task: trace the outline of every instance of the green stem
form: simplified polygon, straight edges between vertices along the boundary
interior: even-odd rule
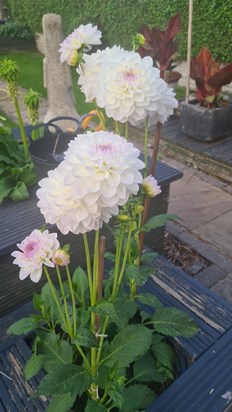
[[[17,97],[13,97],[13,100],[16,112],[18,118],[19,126],[21,134],[24,151],[26,161],[27,160],[29,159],[29,153],[27,144],[27,140],[23,123],[21,115]]]
[[[66,272],[68,280],[69,287],[72,301],[73,317],[73,333],[75,337],[77,329],[76,320],[76,305],[74,292],[72,282],[70,273],[68,265],[66,265]]]
[[[148,169],[148,157],[147,153],[148,147],[148,119],[147,117],[146,121],[144,133],[144,159],[145,165],[144,174],[144,178],[146,178]]]
[[[59,282],[60,288],[64,303],[66,318],[67,323],[68,327],[69,335],[71,336],[73,335],[72,330],[72,328],[69,315],[68,309],[66,296],[64,290],[63,283],[61,277],[60,271],[58,266],[56,264],[56,269],[57,275]]]
[[[130,251],[130,242],[133,229],[133,220],[132,222],[129,229],[128,234],[127,242],[126,244],[126,248],[123,261],[122,264],[121,270],[119,275],[117,283],[116,292],[114,296],[113,297],[114,300],[115,298],[120,286],[124,273],[127,261],[128,255]]]
[[[89,249],[88,240],[86,233],[84,233],[83,236],[85,251],[86,258],[87,270],[88,281],[89,285],[90,295],[91,305],[93,301],[93,281],[92,277],[91,262]]]
[[[114,273],[114,278],[112,294],[113,301],[116,294],[116,291],[118,279],[119,268],[120,264],[120,260],[122,248],[123,241],[125,228],[124,229],[124,225],[122,222],[120,229],[120,234],[118,238],[117,237],[116,246],[115,262]]]
[[[93,295],[92,306],[96,305],[98,292],[98,267],[99,237],[99,228],[95,233],[94,253],[93,272]],[[96,370],[96,348],[92,347],[91,348],[91,363],[92,371],[95,372]],[[96,315],[95,313],[91,313],[91,329],[93,334],[95,335],[97,331],[96,330]]]
[[[119,135],[120,135],[120,129],[118,121],[115,121],[115,133]]]
[[[46,277],[49,285],[55,302],[60,315],[61,319],[64,324],[68,332],[68,328],[69,329],[65,319],[63,315],[62,309],[60,305],[59,301],[57,297],[55,288],[52,282],[48,271],[46,266],[43,266]]]
[[[99,228],[95,233],[94,253],[93,272],[93,305],[95,305],[97,300],[98,288],[98,264],[99,258],[98,260],[99,244]]]
[[[102,349],[103,347],[104,337],[103,335],[105,334],[109,319],[109,316],[106,316],[106,317],[103,324],[101,332],[102,336],[100,338],[99,346],[96,359],[96,363],[97,367],[99,365]]]
[[[128,127],[129,125],[128,121],[126,121],[125,126],[125,137],[127,141],[129,136],[129,131]]]
[[[85,363],[88,370],[91,371],[91,367],[88,360],[81,347],[80,346],[76,344],[76,346]]]

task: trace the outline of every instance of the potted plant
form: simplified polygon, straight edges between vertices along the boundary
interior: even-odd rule
[[[232,80],[232,63],[222,67],[216,62],[207,48],[203,47],[196,58],[192,56],[191,63],[190,75],[196,84],[196,100],[189,103],[182,102],[181,107],[181,128],[184,133],[191,137],[209,142],[229,136],[232,132],[232,104],[220,94],[222,86],[229,84]]]
[[[142,57],[147,56],[151,56],[153,60],[154,66],[158,66],[161,73],[161,77],[171,86],[175,86],[181,77],[181,73],[173,70],[173,61],[174,55],[177,50],[177,46],[176,37],[180,30],[180,15],[178,14],[169,19],[166,27],[164,31],[163,31],[158,28],[154,27],[150,29],[146,26],[144,26],[138,31],[143,35],[144,39],[144,44],[141,44],[139,48],[138,47],[138,52]]]
[[[184,313],[174,308],[164,307],[153,294],[142,292],[139,288],[153,272],[152,262],[155,254],[143,249],[142,235],[164,224],[166,220],[175,216],[164,215],[148,218],[149,200],[159,195],[161,190],[153,175],[157,153],[153,151],[152,163],[149,171],[146,152],[144,162],[139,159],[140,152],[128,140],[128,122],[135,124],[145,122],[145,145],[149,123],[163,123],[173,111],[177,103],[172,92],[158,73],[149,57],[141,58],[136,52],[128,52],[118,47],[91,54],[81,54],[93,44],[99,44],[100,32],[90,24],[77,29],[61,44],[62,59],[69,63],[78,62],[79,82],[88,100],[94,99],[98,107],[104,108],[107,115],[115,120],[116,133],[102,130],[79,135],[71,141],[61,163],[39,182],[38,205],[48,224],[56,225],[62,234],[82,235],[85,253],[85,269],[79,267],[72,273],[69,266],[71,258],[68,245],[61,246],[55,233],[36,229],[18,245],[19,251],[12,252],[14,263],[20,267],[20,281],[30,276],[32,282],[39,282],[43,273],[47,282],[40,295],[35,293],[33,301],[37,312],[10,327],[9,332],[17,334],[36,332],[33,347],[33,353],[26,366],[26,378],[34,376],[42,368],[47,372],[36,393],[52,397],[48,410],[52,412],[57,410],[68,411],[126,411],[144,410],[154,400],[155,392],[150,388],[160,382],[162,386],[174,377],[176,371],[173,352],[167,340],[168,336],[191,336],[199,330],[196,324]],[[101,235],[101,228],[114,216],[115,220],[110,229],[113,235],[115,251],[106,253],[105,246],[105,237]],[[94,233],[94,245],[89,245],[88,232]],[[142,305],[153,307],[155,314],[148,314]],[[120,136],[124,124],[125,137]],[[162,349],[167,356],[162,360]],[[110,262],[106,268],[105,259]],[[49,268],[56,269],[52,274]]]

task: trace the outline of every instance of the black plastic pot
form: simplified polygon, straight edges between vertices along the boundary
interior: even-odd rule
[[[44,136],[35,140],[30,143],[29,148],[29,153],[35,167],[35,169],[39,179],[40,179],[46,176],[49,170],[55,169],[63,159],[63,153],[67,150],[70,140],[74,138],[77,134],[82,132],[82,129],[80,121],[74,118],[65,116],[66,117],[58,117],[51,120],[48,123],[36,126],[34,129],[44,127]],[[59,126],[57,126],[57,122],[65,120],[70,120],[74,122],[76,127],[74,131],[68,132],[63,132]]]

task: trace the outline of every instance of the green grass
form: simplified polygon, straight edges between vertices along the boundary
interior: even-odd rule
[[[178,85],[174,88],[174,92],[176,93],[176,97],[179,101],[179,99],[183,99],[186,95],[186,88],[183,86],[178,86]]]
[[[43,85],[43,56],[39,53],[35,51],[30,51],[26,52],[25,51],[21,52],[5,52],[0,54],[0,60],[7,58],[15,61],[20,69],[20,75],[18,85],[26,89],[32,88],[32,89],[41,93],[43,97],[47,97],[47,92]],[[94,108],[93,104],[85,103],[85,97],[81,92],[77,84],[77,75],[75,70],[72,70],[74,96],[75,98],[77,111],[80,115],[87,113]]]

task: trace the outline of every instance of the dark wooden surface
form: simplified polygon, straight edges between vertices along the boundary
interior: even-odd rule
[[[232,181],[232,135],[226,138],[209,143],[192,138],[182,133],[180,123],[180,117],[171,117],[165,124],[162,129],[161,138],[162,136],[161,143],[165,150],[166,154],[175,158],[180,161],[184,161],[197,166],[204,171],[231,183]]]
[[[36,186],[32,191],[30,200],[17,203],[9,201],[4,202],[0,207],[0,279],[1,283],[0,294],[0,316],[11,311],[26,302],[31,300],[33,292],[39,291],[43,284],[43,280],[36,285],[28,278],[23,281],[19,281],[19,268],[12,263],[13,259],[10,255],[12,251],[16,250],[16,244],[21,242],[33,229],[40,228],[44,223],[44,219],[37,206],[37,199],[35,194]],[[162,194],[151,200],[150,209],[150,216],[165,213],[167,212],[169,195],[169,189],[171,182],[180,178],[182,173],[158,161],[156,172],[156,176],[162,188]],[[82,237],[71,234],[65,236],[58,232],[59,241],[62,246],[68,243],[71,245],[72,261],[72,265],[71,269],[78,265],[85,265],[85,255]],[[152,231],[146,235],[146,242],[151,248],[155,248],[160,253],[163,247],[165,227],[161,227]],[[113,245],[112,233],[105,226],[100,233],[106,235],[106,244],[109,251]],[[91,250],[94,242],[94,232],[89,232],[88,237]],[[58,231],[56,227],[47,226],[53,232]]]
[[[190,366],[158,399],[154,409],[149,409],[149,412],[155,411],[164,412],[223,412],[231,410],[228,397],[230,390],[232,393],[232,306],[217,295],[209,290],[167,261],[160,255],[155,261],[156,271],[143,288],[157,296],[166,306],[174,306],[187,312],[198,323],[200,330],[197,335],[191,338],[177,338],[175,342],[181,348],[187,359]],[[12,379],[14,383],[1,375],[0,380],[0,394],[5,394],[1,405],[4,405],[4,399],[12,402],[12,409],[1,409],[5,411],[15,411],[15,400],[19,394],[19,387],[22,398],[19,402],[24,402],[22,411],[42,411],[45,404],[39,409],[33,409],[34,405],[23,400],[36,385],[40,377],[36,377],[30,385],[30,390],[25,382],[22,375],[23,365],[30,353],[27,343],[20,337],[7,336],[6,329],[12,322],[33,312],[32,305],[28,303],[0,319],[0,369]],[[19,370],[15,367],[15,363],[20,365]],[[15,398],[11,393],[17,392]]]

